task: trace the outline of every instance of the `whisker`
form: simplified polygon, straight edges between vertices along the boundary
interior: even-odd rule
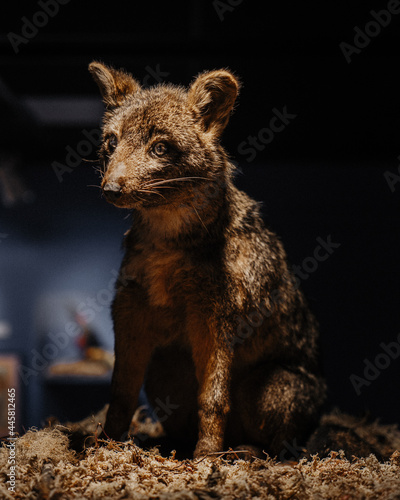
[[[94,167],[95,172],[101,175],[102,178],[104,175],[104,171],[101,167],[97,166],[99,167]]]
[[[157,194],[165,199],[166,199],[162,194],[157,192],[156,190],[152,190],[140,189],[139,192],[154,194]]]
[[[81,162],[82,161],[89,163],[98,163],[98,158],[97,160],[93,160],[85,158],[81,158]]]
[[[154,187],[159,185],[168,183],[172,182],[181,181],[189,181],[194,179],[209,180],[208,178],[204,177],[180,177],[182,178],[177,178],[167,179],[161,180],[157,182],[152,182],[151,184],[147,184],[146,187]]]
[[[93,187],[101,189],[101,186],[97,185],[87,185],[87,187]]]
[[[140,188],[136,190],[139,192],[147,193],[151,193],[152,194],[157,192],[158,191],[147,189]]]
[[[148,182],[155,181],[162,181],[166,179],[160,178],[155,178],[150,181]]]
[[[144,202],[146,202],[144,201],[146,200],[141,197],[136,193],[135,192],[134,198],[136,198],[141,201]]]
[[[204,228],[207,232],[209,234],[208,228],[206,227],[197,210],[193,204],[189,203],[189,204],[192,208],[196,214]]]
[[[148,187],[152,188],[153,186],[162,187],[168,187],[172,189],[176,187],[172,186],[161,186],[162,184],[174,181],[175,179],[161,179],[155,178],[157,179],[153,179],[143,186],[143,187],[147,188]]]

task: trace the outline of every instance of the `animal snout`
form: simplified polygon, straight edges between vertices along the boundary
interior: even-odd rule
[[[103,187],[103,191],[104,195],[107,200],[108,201],[112,203],[118,200],[119,199],[122,193],[121,189],[121,185],[117,182],[111,181],[112,182],[107,182]]]

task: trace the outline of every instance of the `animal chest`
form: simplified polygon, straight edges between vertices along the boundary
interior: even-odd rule
[[[183,251],[177,250],[173,250],[163,247],[141,247],[137,246],[134,251],[129,253],[126,270],[127,274],[141,286],[146,294],[150,306],[169,308],[173,309],[181,305],[184,298],[184,290],[188,275],[192,266],[190,260]]]

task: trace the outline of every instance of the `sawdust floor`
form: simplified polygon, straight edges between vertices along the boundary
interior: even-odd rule
[[[120,443],[109,442],[102,446],[93,446],[80,453],[71,450],[65,426],[56,426],[52,428],[37,430],[32,429],[16,440],[15,447],[15,492],[10,492],[10,451],[5,442],[0,450],[0,499],[7,499],[161,499],[203,500],[212,499],[343,499],[400,499],[400,451],[395,451],[386,462],[381,462],[372,454],[366,457],[347,460],[342,452],[332,452],[329,457],[321,459],[316,456],[296,462],[280,463],[269,458],[246,461],[241,459],[234,461],[227,459],[227,455],[215,455],[196,460],[176,460],[174,456],[162,457],[156,449],[144,451],[132,442]]]

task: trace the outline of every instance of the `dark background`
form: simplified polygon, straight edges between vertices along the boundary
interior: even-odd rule
[[[382,361],[382,343],[396,342],[400,331],[400,182],[389,187],[387,173],[399,175],[400,98],[398,72],[400,49],[400,14],[392,15],[389,23],[347,62],[339,44],[346,42],[354,45],[355,27],[363,31],[373,18],[370,11],[387,9],[388,1],[357,2],[280,2],[278,7],[250,0],[220,1],[220,15],[214,1],[140,2],[79,2],[71,0],[15,53],[7,34],[21,34],[24,15],[30,21],[41,8],[35,1],[2,8],[0,35],[0,156],[2,204],[0,218],[0,319],[12,332],[0,340],[0,351],[17,353],[28,368],[50,329],[62,329],[68,319],[65,304],[87,299],[107,287],[121,259],[120,241],[129,224],[126,213],[108,205],[99,195],[98,178],[90,162],[84,161],[58,179],[53,168],[54,162],[66,164],[67,146],[76,152],[85,132],[98,128],[103,108],[95,85],[86,68],[94,58],[128,70],[140,81],[151,86],[160,80],[187,85],[198,72],[227,66],[239,76],[243,85],[238,105],[222,141],[240,168],[237,184],[262,203],[266,222],[281,236],[292,264],[300,265],[313,254],[319,236],[341,245],[301,283],[321,326],[322,350],[331,404],[359,416],[367,412],[385,422],[399,422],[400,357],[389,362],[357,395],[350,378],[353,374],[364,378],[365,360],[373,364]],[[39,373],[20,385],[23,426],[39,425],[51,407]],[[284,109],[297,117],[250,161],[238,148],[241,143],[268,126],[274,109]],[[94,323],[108,348],[113,344],[107,306],[103,306]],[[57,412],[64,418],[83,417],[88,410],[79,400]],[[95,146],[82,155],[87,160],[96,160]]]

